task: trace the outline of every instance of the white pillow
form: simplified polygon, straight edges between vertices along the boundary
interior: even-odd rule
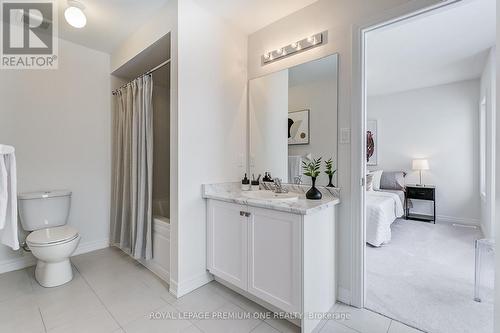
[[[366,176],[366,191],[373,191],[373,176],[375,176],[371,173],[368,173]]]
[[[380,190],[381,177],[383,172],[383,170],[377,170],[370,173],[373,175],[373,190],[377,191]]]

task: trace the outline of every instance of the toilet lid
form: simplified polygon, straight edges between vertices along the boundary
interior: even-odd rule
[[[76,238],[78,235],[78,230],[73,227],[65,225],[66,226],[55,227],[37,230],[33,232],[28,235],[26,240],[28,243],[44,245],[66,241]]]

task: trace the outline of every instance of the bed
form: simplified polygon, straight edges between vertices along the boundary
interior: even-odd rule
[[[398,218],[402,217],[404,214],[404,191],[388,190],[378,190],[376,191],[366,191],[366,242],[373,246],[378,247],[391,241],[391,224]]]

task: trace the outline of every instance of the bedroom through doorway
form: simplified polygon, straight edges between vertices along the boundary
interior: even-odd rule
[[[364,307],[425,332],[447,333],[464,332],[493,333],[494,259],[494,187],[495,104],[496,6],[495,0],[460,1],[371,30],[364,34],[365,92],[365,150],[364,235],[366,243],[364,261]],[[477,253],[482,257],[477,266]]]

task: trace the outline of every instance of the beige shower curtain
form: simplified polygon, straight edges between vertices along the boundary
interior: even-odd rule
[[[146,75],[136,79],[118,90],[115,94],[115,107],[113,117],[113,163],[111,215],[111,243],[126,252],[136,259],[151,259],[153,255],[152,250],[152,195],[153,145],[153,113],[152,98],[153,84],[151,75]]]

